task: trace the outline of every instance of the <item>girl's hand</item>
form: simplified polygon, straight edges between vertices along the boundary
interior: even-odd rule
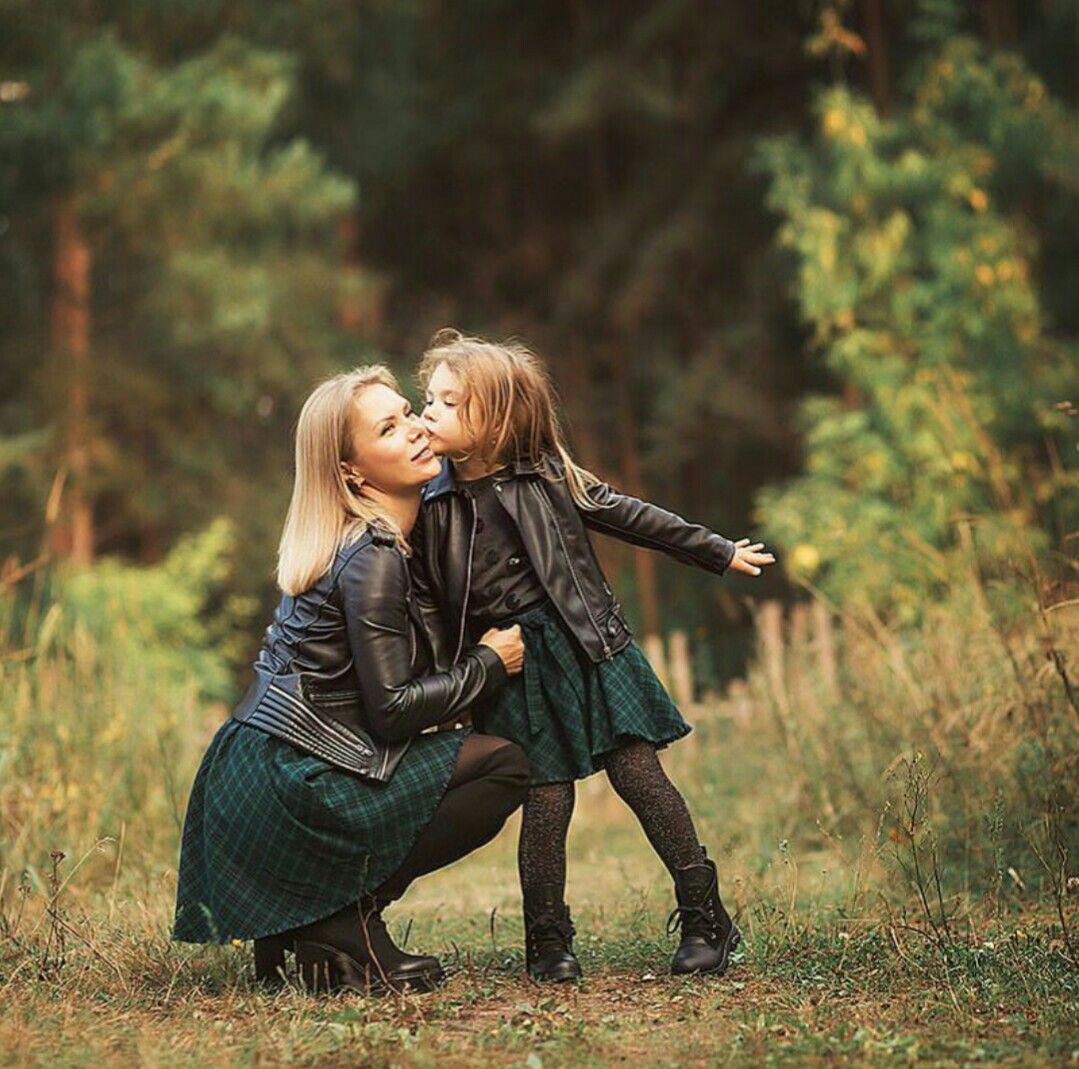
[[[488,646],[494,650],[502,660],[508,674],[513,675],[522,671],[525,651],[520,625],[513,625],[509,629],[491,628],[480,638],[480,643]]]
[[[761,552],[764,548],[764,543],[755,543],[751,545],[749,538],[743,538],[735,543],[735,553],[728,567],[752,576],[760,575],[763,567],[775,563],[775,556],[770,552]]]

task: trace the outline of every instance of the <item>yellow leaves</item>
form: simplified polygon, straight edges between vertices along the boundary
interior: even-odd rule
[[[975,270],[975,277],[979,284],[986,287],[993,285],[996,279],[996,275],[992,266],[986,263],[980,263]]]
[[[823,56],[833,52],[838,54],[847,53],[864,56],[868,48],[861,37],[843,26],[839,13],[834,7],[826,6],[821,13],[818,32],[807,43],[807,49],[812,56]]]
[[[846,116],[839,110],[834,108],[829,110],[823,115],[822,126],[824,134],[829,137],[837,137],[846,127]]]
[[[1035,341],[1038,335],[1038,325],[1035,318],[1027,316],[1028,317],[1017,318],[1013,323],[1012,327],[1014,335],[1017,341],[1024,345],[1030,345]]]
[[[989,202],[988,196],[984,190],[976,188],[969,193],[967,198],[972,208],[979,213],[983,212],[987,209]]]
[[[811,577],[818,569],[820,565],[820,552],[814,545],[807,543],[800,543],[793,548],[787,559],[787,565],[789,570],[793,575],[806,578]]]
[[[977,460],[973,455],[965,451],[956,451],[951,454],[950,460],[953,470],[957,472],[964,472],[973,473],[978,471],[979,467]]]
[[[825,136],[834,139],[838,139],[845,135],[846,139],[858,147],[864,147],[868,141],[867,131],[863,123],[857,122],[851,122],[846,114],[838,108],[829,108],[822,117],[822,129]]]
[[[835,314],[834,320],[835,324],[840,330],[851,330],[855,324],[855,315],[852,309],[844,309]]]

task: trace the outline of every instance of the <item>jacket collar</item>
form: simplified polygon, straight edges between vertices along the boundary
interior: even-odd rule
[[[455,469],[452,460],[444,459],[442,463],[442,469],[439,475],[433,478],[425,484],[422,493],[422,502],[427,503],[450,492],[461,492],[461,487],[456,477]],[[534,462],[528,459],[518,459],[507,464],[515,475],[528,475],[537,473],[538,467]]]

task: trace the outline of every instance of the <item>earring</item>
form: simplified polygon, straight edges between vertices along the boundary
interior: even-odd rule
[[[354,493],[358,493],[364,481],[362,477],[356,474],[352,471],[342,466],[341,472],[346,484]]]

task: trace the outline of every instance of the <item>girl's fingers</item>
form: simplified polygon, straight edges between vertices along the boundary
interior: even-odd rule
[[[743,538],[735,542],[736,548],[741,548],[747,546],[749,543],[749,538]]]

